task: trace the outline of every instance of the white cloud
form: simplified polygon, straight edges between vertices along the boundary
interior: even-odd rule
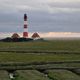
[[[51,0],[54,2],[63,2],[64,3],[69,2],[67,3],[72,2],[70,3],[75,2],[80,2],[80,0],[53,0],[55,1]]]
[[[49,37],[53,38],[66,37],[80,37],[80,33],[76,33],[68,32],[48,32],[46,33],[40,33],[40,36],[43,37],[48,37],[51,38]]]
[[[40,32],[37,34],[39,34],[41,38],[68,38],[72,37],[73,39],[73,37],[78,38],[80,38],[80,33],[76,33],[68,32],[48,32],[44,33]],[[11,37],[13,33],[5,33],[7,32],[3,33],[0,32],[0,38]],[[33,33],[30,32],[29,35],[29,37],[31,37]],[[22,33],[18,32],[18,33],[22,38]]]
[[[12,11],[13,12],[17,12],[21,10],[28,11],[28,10],[39,11],[46,11],[50,13],[59,12],[59,11],[62,12],[73,12],[80,11],[80,4],[80,0],[0,0],[0,10],[7,11],[8,12]],[[75,9],[78,8],[79,8],[79,9]]]

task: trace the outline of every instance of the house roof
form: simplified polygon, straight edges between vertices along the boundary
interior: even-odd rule
[[[32,38],[40,38],[39,34],[38,33],[34,33],[32,36]]]
[[[19,38],[20,36],[16,33],[15,33],[10,37],[15,38]]]

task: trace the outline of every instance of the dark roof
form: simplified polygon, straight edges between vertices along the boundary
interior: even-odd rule
[[[20,38],[20,36],[16,33],[15,33],[10,37],[15,38]]]
[[[32,36],[32,38],[40,38],[39,34],[38,33],[34,33]]]

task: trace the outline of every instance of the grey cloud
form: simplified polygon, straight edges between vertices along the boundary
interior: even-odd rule
[[[23,14],[26,13],[28,14],[28,27],[30,28],[28,28],[30,32],[47,32],[56,31],[60,31],[65,32],[63,31],[79,32],[80,30],[80,10],[79,12],[80,5],[79,5],[80,3],[72,3],[74,2],[70,3],[54,2],[52,1],[51,3],[51,0],[47,0],[47,3],[46,1],[34,0],[16,0],[18,1],[14,0],[3,0],[3,1],[1,0],[0,3],[0,32],[22,32],[23,30]],[[61,8],[63,11],[65,8],[69,8],[70,9],[69,11],[72,9],[70,8],[76,9],[74,10],[78,9],[78,12],[76,11],[70,13],[64,12],[66,11],[62,12],[59,10],[58,9],[56,13],[56,8]],[[49,12],[52,11],[53,11],[53,13]]]
[[[67,31],[76,32],[80,30],[80,26],[79,28],[80,23],[79,20],[80,22],[80,17],[79,15],[80,13],[69,14],[65,13],[67,14],[63,13],[51,14],[43,12],[35,11],[37,12],[33,11],[30,11],[26,14],[28,14],[28,28],[30,32],[42,32],[57,31]],[[23,12],[19,14],[0,14],[1,15],[0,18],[0,32],[4,32],[2,31],[6,32],[8,31],[9,32],[18,32],[16,31],[22,32],[23,30]]]
[[[56,2],[52,2],[54,3],[49,3],[49,6],[53,7],[62,8],[80,8],[80,2],[70,3],[64,3]]]

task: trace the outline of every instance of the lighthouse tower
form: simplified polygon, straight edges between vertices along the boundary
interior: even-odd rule
[[[28,29],[27,25],[28,27],[27,20],[27,16],[28,15],[24,14],[24,24],[23,28],[24,28],[23,36],[24,38],[28,38]]]

